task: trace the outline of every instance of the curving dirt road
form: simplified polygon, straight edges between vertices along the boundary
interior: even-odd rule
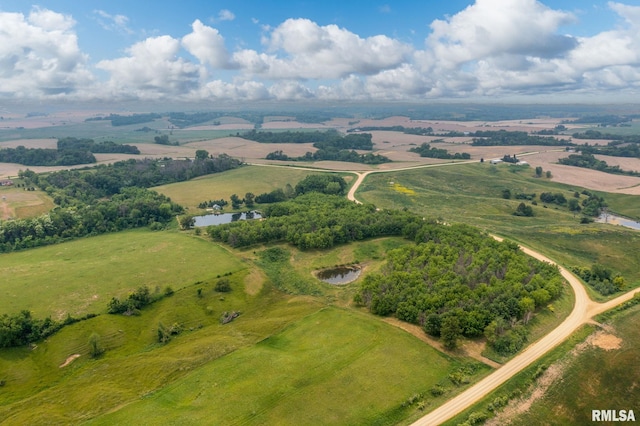
[[[466,409],[481,399],[565,340],[582,325],[590,321],[592,317],[608,310],[631,299],[640,289],[635,289],[605,303],[596,303],[591,300],[579,279],[564,268],[545,256],[528,248],[520,246],[523,252],[535,258],[558,266],[562,275],[570,284],[575,294],[575,305],[569,316],[557,327],[548,334],[526,348],[519,354],[488,376],[412,424],[412,426],[429,426],[438,425],[448,420]],[[359,176],[347,195],[351,201],[360,203],[355,197],[355,193],[367,175],[383,171],[370,171],[366,172],[354,172]],[[499,236],[494,238],[502,240]]]
[[[575,294],[575,304],[571,313],[558,327],[526,348],[519,354],[488,376],[412,424],[412,426],[432,426],[441,424],[463,411],[481,399],[564,341],[581,326],[589,321],[595,316],[619,305],[631,299],[636,293],[640,293],[640,289],[634,289],[612,300],[602,303],[597,303],[591,300],[579,279],[564,268],[545,256],[528,248],[520,246],[523,252],[535,258],[558,266],[562,275],[569,283]],[[472,160],[458,163],[446,163],[417,166],[402,169],[376,170],[363,172],[348,171],[357,175],[357,179],[351,187],[347,196],[349,200],[360,203],[355,197],[355,193],[368,174],[391,172],[420,168],[463,164],[477,161]]]

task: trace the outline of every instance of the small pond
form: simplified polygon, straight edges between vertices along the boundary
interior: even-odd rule
[[[201,227],[213,225],[217,225],[243,220],[259,219],[262,218],[261,214],[255,211],[249,211],[251,212],[235,213],[231,213],[211,214],[200,216],[194,216],[195,222],[194,226]]]
[[[615,225],[618,225],[630,228],[636,230],[640,230],[640,222],[629,219],[623,217],[617,216],[610,214],[605,215],[601,215],[597,220],[597,222],[602,223],[607,223]]]
[[[351,266],[341,266],[333,268],[321,270],[316,273],[317,278],[324,282],[335,285],[341,285],[346,284],[355,280],[358,278],[361,272],[361,267],[353,265]]]

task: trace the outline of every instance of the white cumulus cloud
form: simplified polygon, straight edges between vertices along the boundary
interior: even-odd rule
[[[404,62],[412,50],[410,46],[383,35],[363,38],[347,30],[334,25],[321,26],[309,19],[289,19],[271,31],[264,41],[268,48],[268,53],[243,50],[233,55],[234,62],[245,72],[273,79],[329,79],[345,77],[352,73],[375,74],[381,70],[395,67]]]
[[[93,77],[86,67],[88,57],[79,50],[77,35],[73,29],[75,25],[74,19],[70,16],[35,7],[27,17],[20,13],[12,13],[0,12],[0,86],[0,96],[23,98],[57,97],[68,95],[76,96],[93,81]]]
[[[202,63],[206,63],[215,68],[224,68],[228,67],[229,55],[224,44],[224,39],[217,29],[205,25],[199,20],[195,20],[192,25],[192,32],[182,38],[182,45],[194,56]]]
[[[108,85],[108,88],[114,96],[127,97],[138,97],[144,99],[155,99],[170,95],[175,96],[186,95],[190,92],[198,89],[202,68],[178,56],[180,49],[180,41],[166,35],[157,37],[152,37],[135,44],[127,50],[128,56],[110,60],[100,61],[96,66],[101,69],[108,71],[111,75]]]

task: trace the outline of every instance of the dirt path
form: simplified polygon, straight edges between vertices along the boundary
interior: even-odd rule
[[[575,294],[575,303],[572,311],[569,315],[559,326],[526,348],[520,353],[494,372],[463,392],[413,423],[412,426],[432,426],[441,424],[463,411],[481,399],[564,341],[582,325],[591,321],[592,317],[619,305],[631,299],[636,293],[640,293],[640,289],[634,289],[614,299],[604,303],[596,303],[589,298],[584,287],[577,277],[547,257],[526,247],[521,246],[523,252],[537,259],[558,266],[562,275],[569,283]],[[366,177],[371,174],[430,167],[438,167],[478,162],[473,160],[461,162],[424,165],[388,170],[375,170],[363,172],[350,171],[358,176],[348,194],[348,199],[355,202],[360,203],[355,197],[355,193]]]
[[[632,290],[617,298],[604,303],[596,303],[589,298],[584,287],[577,277],[544,255],[526,247],[521,247],[523,252],[535,258],[558,266],[562,275],[569,283],[575,294],[575,303],[572,312],[559,326],[526,348],[520,353],[490,375],[415,422],[411,426],[431,426],[441,424],[463,411],[481,399],[564,341],[576,330],[595,316],[631,299],[636,293],[640,293],[640,289]],[[354,197],[358,188],[369,174],[383,171],[371,171],[362,173],[356,172],[358,178],[350,190],[348,198],[355,202],[360,202]],[[418,167],[435,167],[462,163],[446,163]],[[498,236],[494,238],[501,240]]]
[[[451,352],[445,349],[441,342],[428,336],[418,325],[408,323],[392,317],[387,317],[382,320],[407,332],[443,353],[449,353]],[[475,342],[467,341],[459,349],[462,355],[473,358],[493,368],[498,368],[502,365],[481,355],[484,345]]]

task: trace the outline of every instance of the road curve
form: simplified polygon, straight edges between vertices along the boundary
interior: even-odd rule
[[[597,303],[591,300],[580,280],[570,272],[547,257],[526,247],[520,246],[523,252],[539,260],[557,265],[562,275],[570,285],[575,294],[575,302],[572,312],[559,326],[526,348],[519,354],[489,375],[463,392],[414,422],[411,426],[432,426],[441,424],[468,408],[560,344],[582,325],[590,321],[594,316],[613,308],[633,298],[636,293],[640,293],[640,289],[634,289],[612,300],[602,303]],[[444,163],[386,170],[374,170],[362,172],[354,171],[340,171],[357,175],[357,179],[351,187],[347,195],[348,199],[357,203],[362,203],[355,198],[355,193],[368,174],[391,172],[421,168],[463,164],[477,161],[474,160],[454,163]],[[501,240],[498,236],[494,238]]]
[[[570,285],[575,295],[575,301],[573,309],[569,316],[556,328],[526,348],[519,354],[489,375],[463,392],[413,423],[412,426],[431,426],[441,424],[463,411],[481,399],[564,341],[574,332],[593,317],[631,299],[636,293],[640,293],[640,289],[635,289],[605,303],[597,303],[591,300],[580,280],[570,272],[547,257],[529,248],[520,246],[524,253],[537,259],[558,266],[562,275]],[[355,193],[368,174],[382,171],[369,171],[367,172],[355,172],[358,177],[348,193],[348,198],[354,202],[361,203],[355,197]],[[499,236],[494,238],[502,240]]]

